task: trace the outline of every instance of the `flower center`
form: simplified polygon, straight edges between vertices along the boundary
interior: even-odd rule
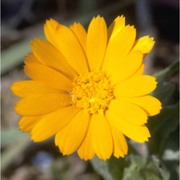
[[[108,106],[109,103],[113,97],[112,88],[110,87],[110,83],[107,77],[104,72],[98,71],[100,72],[91,72],[86,75],[81,76],[81,75],[74,79],[73,85],[74,87],[72,93],[72,100],[74,104],[77,108],[83,108],[87,109],[88,112],[92,114],[97,112],[102,113],[105,111]]]

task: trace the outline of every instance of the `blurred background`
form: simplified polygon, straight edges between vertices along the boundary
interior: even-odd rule
[[[145,59],[146,69],[146,73],[151,74],[157,74],[163,85],[160,92],[158,91],[154,93],[163,103],[167,107],[158,118],[166,119],[154,130],[155,123],[148,126],[152,128],[151,134],[155,136],[155,140],[150,140],[149,147],[130,142],[132,146],[138,153],[138,157],[130,156],[122,160],[121,164],[116,166],[119,170],[115,179],[129,179],[123,175],[129,173],[133,174],[131,170],[135,170],[131,167],[134,162],[139,169],[136,171],[152,173],[147,160],[147,168],[144,170],[145,165],[142,165],[142,160],[150,158],[154,164],[156,170],[160,175],[151,180],[162,179],[169,179],[176,180],[179,176],[179,147],[178,134],[179,130],[178,121],[178,112],[177,108],[179,84],[177,66],[173,65],[179,60],[179,4],[178,0],[1,0],[1,48],[2,56],[1,72],[2,76],[1,81],[1,94],[2,116],[1,127],[1,152],[2,157],[1,166],[1,180],[77,180],[97,180],[106,179],[107,176],[97,169],[94,162],[84,161],[80,160],[76,154],[66,157],[62,156],[54,144],[53,139],[40,143],[36,143],[31,142],[28,134],[19,131],[17,124],[20,118],[14,111],[14,104],[18,99],[12,93],[9,88],[12,82],[28,79],[23,72],[23,59],[26,54],[30,52],[30,41],[35,37],[44,38],[43,27],[46,19],[54,18],[62,24],[69,25],[75,21],[81,23],[86,27],[93,16],[103,15],[108,25],[113,21],[115,17],[123,15],[126,17],[126,23],[133,25],[137,28],[137,36],[149,35],[155,38],[156,43],[154,49]],[[159,71],[164,73],[163,79],[159,76]],[[135,178],[138,180],[145,179],[143,175],[142,178]],[[113,164],[118,163],[112,158]],[[156,159],[151,158],[155,153]],[[163,162],[159,164],[157,168],[157,162]],[[168,174],[164,173],[168,168]],[[130,154],[134,152],[130,150]]]

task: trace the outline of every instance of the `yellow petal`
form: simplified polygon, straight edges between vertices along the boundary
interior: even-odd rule
[[[109,40],[112,40],[114,37],[115,39],[115,37],[122,29],[125,25],[125,17],[121,16],[118,16],[112,23],[109,27],[108,30],[108,36]]]
[[[142,125],[146,123],[147,121],[147,115],[144,110],[143,110],[139,107],[138,106],[128,102],[116,99],[111,101],[108,108],[118,117],[123,121],[136,125]]]
[[[59,23],[52,19],[48,21],[47,20],[45,28],[49,28],[49,33],[46,33],[46,37],[50,43],[52,43],[64,56],[67,60],[70,65],[75,69],[77,73],[82,74],[87,73],[88,71],[87,59],[79,41],[73,31],[67,27]]]
[[[15,95],[21,97],[25,97],[33,95],[43,94],[46,95],[44,94],[58,93],[62,93],[62,91],[60,90],[51,88],[41,82],[37,81],[29,80],[25,80],[27,81],[22,81],[16,82],[12,84],[11,89]]]
[[[131,26],[125,26],[111,41],[109,41],[106,52],[102,68],[103,71],[108,72],[106,73],[110,76],[119,66],[120,63],[124,61],[124,59],[130,51],[134,43],[136,36],[136,30]]]
[[[72,83],[67,77],[53,69],[49,67],[39,64],[32,63],[28,63],[24,68],[25,72],[28,76],[34,80],[43,82],[44,83],[48,85],[48,86],[53,88],[67,91],[72,89]]]
[[[143,75],[144,71],[144,64],[142,64],[139,68],[134,74],[133,76],[138,76]]]
[[[157,99],[151,96],[142,96],[144,97],[131,98],[127,98],[123,99],[131,103],[135,104],[139,106],[147,112],[148,116],[153,116],[159,113],[162,107],[161,106],[161,102]]]
[[[114,67],[114,70],[111,75],[110,78],[112,84],[116,84],[126,79],[127,79],[133,75],[140,67],[142,63],[143,55],[141,52],[137,51],[134,51],[132,52],[125,58],[123,62],[121,62],[118,66]]]
[[[99,158],[104,160],[108,159],[112,155],[113,149],[113,142],[112,137],[111,130],[107,121],[107,120],[104,115],[98,113],[93,115],[90,121],[91,137],[93,139],[91,139],[93,146],[94,150],[96,154]]]
[[[44,26],[44,31],[46,38],[53,46],[57,47],[58,45],[58,43],[55,35],[54,35],[57,31],[57,29],[59,25],[60,24],[56,21],[52,19],[48,20],[47,20],[45,25]]]
[[[77,40],[78,39],[81,46],[85,53],[86,53],[86,41],[87,35],[86,31],[83,26],[79,23],[74,23],[74,24],[70,26],[70,28],[76,36]]]
[[[55,134],[61,130],[68,125],[68,124],[72,119],[78,112],[78,108],[77,110],[74,106],[70,106],[68,107],[62,108],[55,111],[42,117],[40,121],[36,124],[31,133],[31,139],[36,142],[39,142],[47,139]]]
[[[75,71],[67,62],[67,61],[60,51],[59,51],[55,48],[49,43],[43,40],[36,38],[31,42],[31,46],[33,54],[34,54],[39,61],[43,64],[51,67],[59,71],[67,76],[72,78],[73,76],[77,75]]]
[[[56,135],[55,139],[55,143],[58,147],[59,145],[60,151],[64,154],[62,155],[67,155],[71,154],[75,151],[76,151],[83,141],[84,138],[86,134],[89,122],[89,114],[87,113],[83,110],[81,110],[72,120],[69,124]]]
[[[78,150],[78,154],[81,159],[88,160],[93,158],[95,154],[92,144],[91,132],[90,125],[89,128],[88,128],[86,136],[83,141],[81,145]]]
[[[146,54],[150,52],[153,47],[155,42],[154,43],[154,39],[149,37],[150,36],[146,36],[139,38],[133,49],[133,51],[140,51],[144,54]]]
[[[153,91],[156,87],[156,85],[157,83],[155,78],[151,76],[145,75],[141,76],[134,76],[131,78],[126,80],[121,83],[120,83],[114,87],[114,96],[117,97],[134,97],[143,96],[148,94]]]
[[[148,130],[146,126],[143,125],[141,126],[134,125],[129,123],[125,121],[120,119],[118,115],[119,114],[116,114],[112,111],[111,110],[107,110],[106,115],[107,118],[110,124],[113,124],[114,128],[115,127],[125,135],[131,139],[137,142],[143,143],[142,142],[148,141],[148,139],[150,136],[149,130]]]
[[[49,94],[45,96],[44,94],[27,97],[17,102],[16,107],[15,109],[17,113],[26,116],[30,116],[46,114],[56,110],[62,107],[72,104],[70,95],[66,94],[62,94],[58,93],[59,94],[52,93],[54,94]]]
[[[106,24],[103,18],[99,16],[95,17],[97,18],[93,18],[89,26],[87,36],[87,53],[88,61],[90,66],[90,70],[92,71],[96,71],[100,69],[102,64],[106,48],[107,40],[107,29]]]
[[[113,138],[113,142],[114,146],[113,150],[113,154],[116,158],[123,157],[127,154],[128,148],[126,140],[124,136],[117,128],[112,125],[111,126],[112,134]]]
[[[25,132],[30,132],[37,123],[38,121],[39,123],[39,120],[43,117],[41,116],[23,116],[20,120],[18,124],[21,130]]]
[[[40,63],[36,57],[31,53],[31,54],[26,55],[25,58],[24,62],[25,66],[27,64],[33,63],[38,64],[40,64]]]
[[[145,126],[135,126],[135,127],[124,122],[121,123],[122,128],[121,129],[122,133],[123,133],[129,138],[139,143],[148,142],[148,140],[151,136],[147,127]]]

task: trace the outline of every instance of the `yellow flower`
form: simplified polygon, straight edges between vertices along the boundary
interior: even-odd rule
[[[30,132],[33,141],[38,142],[45,140],[55,135],[55,143],[59,148],[63,155],[70,155],[76,151],[81,158],[86,160],[93,158],[95,154],[101,159],[108,159],[112,155],[118,158],[127,154],[128,148],[124,135],[137,142],[143,142],[148,141],[150,134],[146,126],[148,116],[152,116],[158,114],[161,108],[161,103],[155,98],[149,95],[156,87],[156,81],[154,77],[147,75],[143,75],[143,59],[144,55],[150,52],[154,44],[153,38],[145,36],[136,41],[136,31],[134,27],[129,25],[125,25],[125,18],[122,16],[115,19],[108,29],[103,18],[98,16],[91,21],[87,32],[81,24],[75,23],[68,28],[52,19],[46,22],[44,29],[47,40],[36,39],[31,42],[32,54],[26,55],[24,71],[32,80],[28,80],[14,83],[11,88],[14,93],[22,98],[16,105],[16,112],[23,116],[19,123],[20,129],[26,132]]]

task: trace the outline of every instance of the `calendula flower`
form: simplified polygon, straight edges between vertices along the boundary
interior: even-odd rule
[[[30,132],[33,141],[38,142],[45,140],[55,135],[55,143],[59,148],[63,155],[70,155],[76,151],[81,158],[86,160],[93,158],[95,154],[101,159],[108,159],[112,155],[118,158],[123,157],[127,154],[128,149],[125,136],[137,142],[143,142],[148,141],[150,134],[146,126],[148,116],[152,116],[158,114],[161,108],[161,103],[155,98],[149,95],[156,87],[156,81],[154,77],[147,75],[143,75],[144,66],[143,63],[143,56],[150,52],[154,44],[153,38],[145,36],[136,41],[136,30],[133,26],[125,25],[125,18],[122,16],[115,19],[108,29],[103,17],[98,16],[90,22],[87,32],[81,24],[75,23],[68,28],[52,19],[46,22],[44,29],[47,41],[40,39],[34,39],[31,44],[32,53],[26,56],[24,71],[32,80],[28,80],[17,82],[12,85],[12,91],[18,96],[22,98],[16,105],[15,111],[23,117],[19,123],[21,131]]]

